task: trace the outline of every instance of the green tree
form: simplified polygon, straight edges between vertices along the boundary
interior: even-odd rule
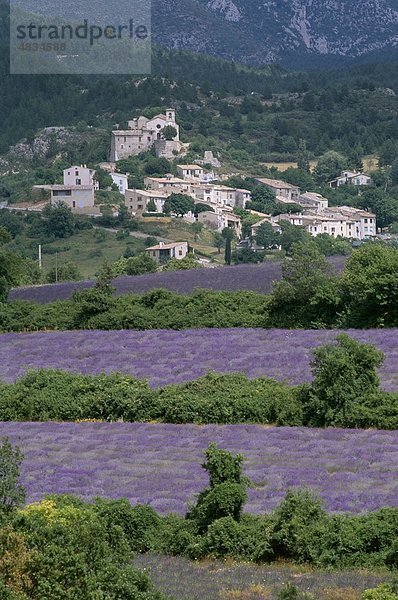
[[[64,264],[63,264],[56,268],[54,267],[47,273],[46,280],[50,283],[70,281],[77,281],[82,279],[83,277],[77,265],[70,261]]]
[[[176,128],[170,125],[166,125],[162,130],[162,136],[165,140],[170,141],[171,141],[176,137],[178,133]]]
[[[287,221],[282,220],[279,224],[282,231],[279,238],[279,243],[284,251],[290,254],[292,249],[293,244],[302,243],[310,243],[313,241],[311,235],[302,227],[294,225]]]
[[[347,166],[347,162],[346,158],[342,155],[334,151],[330,151],[321,156],[314,173],[316,181],[320,184],[324,184],[338,176]]]
[[[13,286],[19,285],[20,280],[23,273],[23,261],[21,257],[16,254],[0,249],[0,302],[5,302],[10,290]]]
[[[203,224],[198,222],[195,222],[191,224],[191,229],[194,234],[194,241],[197,241],[198,237],[198,235],[202,232],[203,228]]]
[[[214,208],[209,205],[204,203],[196,203],[195,205],[194,214],[197,215],[202,212],[208,212],[206,211],[214,212]]]
[[[188,255],[181,259],[174,258],[167,261],[164,265],[162,270],[166,271],[187,270],[195,268],[201,268],[202,266],[195,258],[194,254],[190,253]]]
[[[340,281],[340,286],[344,311],[342,318],[343,323],[349,327],[398,327],[398,249],[379,243],[369,243],[356,250],[347,262]]]
[[[390,178],[393,185],[398,185],[398,158],[396,158],[393,163],[391,169],[390,174]]]
[[[255,238],[256,243],[261,246],[265,249],[270,249],[279,244],[280,240],[280,234],[275,232],[273,227],[271,223],[264,222],[257,228]]]
[[[273,214],[274,210],[276,206],[276,198],[275,194],[271,189],[266,186],[261,184],[256,186],[252,189],[251,196],[251,201],[247,203],[246,208],[267,214]]]
[[[380,389],[380,380],[377,370],[381,365],[385,355],[374,346],[358,342],[345,334],[337,335],[337,343],[327,344],[313,351],[314,358],[311,363],[313,378],[311,389],[311,395],[313,399],[311,410],[311,422],[321,426],[337,426],[348,423],[357,410],[361,411],[361,407],[366,400],[379,393]]]
[[[232,229],[228,227],[225,227],[222,232],[221,234],[225,241],[225,250],[224,259],[226,264],[230,266],[232,259],[232,240],[234,239],[235,235]]]
[[[311,327],[322,324],[332,325],[336,317],[336,312],[339,301],[339,297],[336,288],[336,281],[330,275],[330,268],[324,256],[320,254],[313,240],[309,242],[299,243],[292,245],[292,257],[285,260],[282,266],[282,281],[275,284],[268,308],[268,318],[271,325],[277,327]]]
[[[301,139],[299,140],[298,153],[298,158],[297,163],[298,169],[302,170],[309,173],[310,171],[309,153],[307,149],[307,145],[305,140]]]
[[[221,233],[217,231],[214,231],[212,234],[214,244],[218,251],[218,255],[219,254],[221,253],[221,249],[225,243],[225,240]]]
[[[155,202],[153,198],[151,198],[148,203],[146,208],[147,212],[157,212],[157,210]]]
[[[134,257],[127,259],[126,272],[127,275],[139,275],[147,273],[153,273],[157,271],[157,263],[146,252],[138,255]]]
[[[310,492],[306,490],[299,489],[297,490],[290,490],[276,510],[273,515],[273,523],[272,544],[278,556],[291,559],[302,562],[311,560],[311,547],[313,535],[310,534],[320,522],[326,520],[327,514],[323,509],[321,500]]]
[[[106,171],[98,166],[97,165],[95,172],[95,179],[98,183],[99,185],[99,189],[103,190],[107,190],[107,189],[112,187],[113,183],[113,180],[110,174]],[[115,191],[119,191],[118,187]]]
[[[220,449],[212,442],[205,453],[206,460],[202,467],[209,473],[209,487],[200,493],[196,505],[187,513],[187,518],[194,521],[198,528],[199,532],[204,533],[211,524],[217,520],[226,517],[232,517],[235,521],[239,521],[242,513],[244,503],[247,498],[246,488],[250,481],[242,473],[243,455],[233,455],[227,451]]]
[[[193,198],[185,194],[181,193],[172,193],[166,200],[164,204],[164,213],[168,215],[173,213],[181,217],[190,212],[194,212],[195,204]]]
[[[0,446],[0,518],[2,514],[7,516],[9,513],[23,504],[25,500],[26,492],[22,484],[19,483],[20,471],[20,467],[24,457],[19,447],[13,447],[7,437],[4,437]]]
[[[61,202],[54,205],[48,204],[42,212],[43,223],[45,232],[48,235],[57,238],[65,238],[73,235],[75,228],[75,220],[71,210],[65,203]]]

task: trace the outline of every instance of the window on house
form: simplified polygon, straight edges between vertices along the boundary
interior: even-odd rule
[[[182,256],[183,253],[182,250],[179,250],[179,256]]]
[[[72,204],[73,208],[76,208],[76,203],[74,200]]]
[[[75,174],[76,177],[79,176],[79,171],[77,170],[76,169]]]
[[[138,204],[137,207],[139,209],[143,209],[143,205],[142,204]]]
[[[81,179],[80,178],[76,178],[76,185],[81,185]]]

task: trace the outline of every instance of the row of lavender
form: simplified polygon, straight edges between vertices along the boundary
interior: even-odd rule
[[[132,293],[141,294],[157,288],[161,288],[185,294],[189,294],[198,288],[229,291],[246,290],[262,293],[271,293],[273,282],[281,279],[281,264],[276,262],[269,262],[258,265],[240,265],[228,267],[208,268],[150,274],[138,276],[125,276],[117,278],[114,282],[117,295]],[[11,291],[10,300],[27,300],[40,303],[47,303],[71,298],[75,291],[85,289],[93,286],[95,281],[82,281],[15,289]],[[346,261],[346,257],[334,257],[329,259],[333,269],[338,272],[342,270]]]
[[[269,511],[277,505],[290,487],[307,486],[321,495],[327,509],[334,512],[349,511],[355,513],[398,505],[398,432],[368,431],[330,429],[324,430],[300,428],[267,428],[259,426],[213,426],[100,423],[61,424],[60,423],[0,423],[0,436],[8,435],[12,442],[20,445],[25,454],[22,472],[22,481],[27,487],[29,501],[35,501],[50,493],[75,493],[86,500],[98,496],[113,498],[127,497],[132,503],[147,503],[163,514],[171,511],[183,514],[194,497],[207,483],[206,474],[201,467],[204,449],[213,441],[233,452],[242,452],[245,457],[245,471],[253,483],[245,510],[255,513]]]
[[[243,372],[251,378],[265,376],[295,384],[310,380],[311,349],[334,340],[339,332],[326,330],[204,329],[178,331],[166,330],[134,331],[84,331],[50,332],[27,334],[5,334],[0,336],[0,380],[13,381],[23,375],[28,368],[58,368],[88,374],[119,371],[141,378],[148,378],[154,387],[179,382],[193,380],[211,370],[222,372]],[[354,330],[346,332],[357,340],[374,344],[385,353],[386,359],[381,370],[382,386],[388,391],[398,391],[398,331],[394,329]]]

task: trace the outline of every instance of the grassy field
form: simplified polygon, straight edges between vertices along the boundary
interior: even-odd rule
[[[380,583],[389,579],[386,573],[371,573],[364,571],[322,572],[304,566],[300,567],[282,563],[275,565],[257,565],[227,561],[210,560],[195,562],[179,557],[170,557],[146,554],[138,556],[135,561],[136,565],[149,571],[155,587],[178,600],[273,600],[278,597],[278,593],[289,583],[297,587],[300,591],[312,593],[316,600],[360,600],[361,594],[365,589],[374,588]]]
[[[132,248],[137,252],[144,250],[146,246],[145,242],[145,238],[130,237],[124,240],[118,240],[115,233],[102,230],[86,230],[63,240],[57,240],[45,246],[42,257],[43,269],[45,273],[55,267],[56,260],[59,266],[70,261],[76,264],[84,278],[92,278],[99,269],[104,261],[113,262],[120,258],[125,252],[127,245]],[[50,249],[51,254],[47,253]]]
[[[297,162],[285,162],[281,163],[271,162],[266,163],[262,163],[264,167],[270,168],[274,167],[282,172],[290,168],[297,168]],[[377,169],[378,163],[378,157],[375,155],[368,155],[363,158],[364,170],[365,172],[370,171]],[[310,160],[310,167],[312,171],[316,168],[318,160]]]

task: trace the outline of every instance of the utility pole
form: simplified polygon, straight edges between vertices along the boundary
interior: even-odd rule
[[[38,251],[38,256],[39,268],[42,269],[42,246],[43,245],[39,244]]]

